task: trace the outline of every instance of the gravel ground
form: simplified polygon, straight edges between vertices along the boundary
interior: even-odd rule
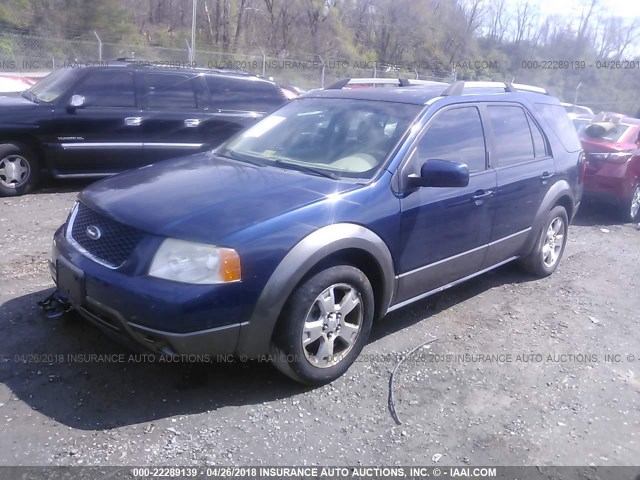
[[[189,366],[148,362],[131,354],[74,316],[64,320],[46,320],[35,304],[53,290],[46,265],[52,233],[64,221],[81,185],[65,183],[19,199],[0,199],[0,426],[0,465],[139,465],[197,464],[224,465],[380,465],[638,465],[640,454],[640,350],[639,313],[640,233],[633,225],[616,223],[610,210],[584,206],[570,230],[570,237],[560,269],[550,278],[532,281],[510,265],[396,312],[377,323],[359,361],[341,379],[326,387],[311,389],[294,384],[266,364],[258,362]],[[401,354],[432,338],[438,339],[402,364],[395,376],[395,405],[402,424],[397,426],[388,411],[389,376]]]

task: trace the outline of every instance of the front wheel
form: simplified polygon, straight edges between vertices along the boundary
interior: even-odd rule
[[[328,383],[340,377],[355,360],[368,340],[374,316],[374,294],[369,280],[363,272],[352,266],[342,265],[329,268],[313,276],[299,287],[287,302],[273,339],[271,357],[274,364],[280,371],[299,382],[311,385],[320,385]]]
[[[640,218],[640,184],[637,184],[633,190],[632,194],[629,200],[624,207],[623,212],[624,220],[630,222],[637,222]]]
[[[532,252],[521,260],[521,264],[526,271],[540,278],[545,277],[553,273],[557,268],[564,251],[567,239],[568,227],[569,223],[567,213],[564,207],[560,206],[556,206],[548,212],[537,242]]]
[[[35,154],[28,146],[17,143],[0,144],[0,197],[19,196],[32,190],[38,182],[39,176],[39,166]]]

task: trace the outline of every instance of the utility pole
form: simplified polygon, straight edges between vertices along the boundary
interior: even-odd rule
[[[191,43],[189,63],[193,63],[195,60],[195,40],[196,34],[197,12],[197,0],[192,0],[193,9],[192,14],[192,22]]]

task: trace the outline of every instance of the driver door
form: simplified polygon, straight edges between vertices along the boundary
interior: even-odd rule
[[[497,184],[495,171],[488,167],[484,131],[479,110],[474,106],[456,106],[441,110],[430,120],[401,171],[403,177],[413,174],[419,174],[421,166],[429,159],[437,159],[466,164],[470,173],[469,184],[465,187],[426,187],[414,189],[401,198],[401,213],[400,246],[397,254],[399,271],[397,303],[410,300],[476,272],[481,269],[490,238],[494,206],[493,197]]]
[[[114,173],[142,165],[143,140],[140,134],[142,119],[142,112],[138,105],[136,90],[135,73],[128,69],[109,70],[103,69],[92,69],[68,94],[54,113],[51,129],[51,143],[57,146],[56,164],[60,174],[70,173],[107,174]],[[68,107],[72,95],[84,96],[84,104],[77,108]]]

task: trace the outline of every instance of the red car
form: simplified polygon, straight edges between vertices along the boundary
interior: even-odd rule
[[[617,114],[599,114],[594,117],[591,122],[581,133],[581,139],[586,158],[586,168],[584,185],[586,196],[613,203],[619,206],[626,221],[638,221],[640,208],[640,120]]]

